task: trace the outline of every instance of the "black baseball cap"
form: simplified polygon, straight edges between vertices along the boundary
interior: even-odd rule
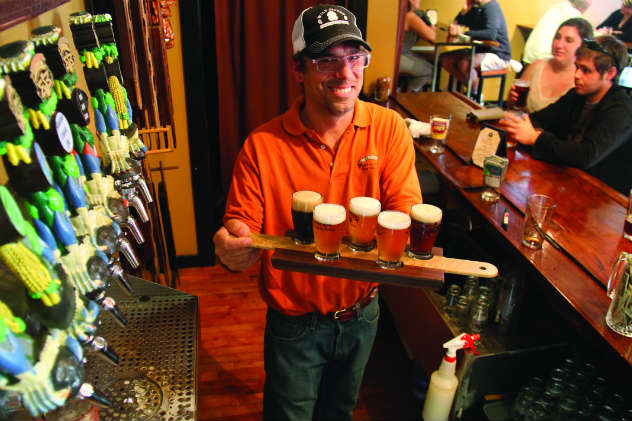
[[[355,16],[344,7],[336,5],[318,5],[306,9],[302,12],[295,22],[292,33],[293,55],[304,53],[309,56],[317,56],[335,44],[346,41],[356,41],[371,52],[371,46],[363,39],[361,31],[357,26]]]

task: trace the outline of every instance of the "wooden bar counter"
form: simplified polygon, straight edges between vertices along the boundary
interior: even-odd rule
[[[626,212],[627,198],[597,179],[578,169],[550,164],[533,159],[522,146],[508,149],[509,164],[501,190],[501,199],[493,205],[481,200],[482,170],[470,163],[470,158],[480,128],[466,120],[467,113],[481,107],[458,93],[435,92],[431,93],[396,93],[386,105],[396,110],[404,116],[428,123],[431,113],[452,113],[452,119],[446,151],[440,154],[431,154],[423,140],[415,140],[416,148],[436,170],[444,181],[450,184],[504,239],[521,257],[547,281],[572,308],[579,315],[630,365],[632,364],[632,339],[616,334],[606,326],[605,317],[610,301],[606,294],[606,285],[611,268],[620,251],[632,252],[632,242],[623,238],[623,225]],[[541,250],[533,250],[521,244],[526,197],[534,193],[552,196],[557,205],[548,233],[556,241],[559,249],[546,240]],[[509,223],[506,229],[502,227],[503,215],[506,209],[509,214]]]

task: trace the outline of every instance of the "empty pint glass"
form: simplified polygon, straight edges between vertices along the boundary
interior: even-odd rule
[[[406,247],[408,241],[411,219],[409,215],[405,213],[397,211],[383,211],[378,215],[377,236],[377,241],[378,255],[377,264],[381,267],[387,269],[397,268],[402,266],[401,257]]]
[[[327,203],[323,203],[314,207],[313,218],[313,230],[316,249],[315,254],[316,259],[323,261],[334,261],[340,258],[339,250],[344,232],[344,225],[346,217],[346,211],[344,207],[340,205]]]
[[[369,197],[353,197],[349,204],[349,230],[351,239],[349,248],[355,251],[369,251],[373,249],[378,215],[381,209],[381,205],[379,200]]]
[[[429,259],[433,257],[432,250],[439,232],[440,225],[442,218],[442,210],[435,206],[428,204],[417,204],[412,206],[411,213],[410,247],[409,252],[409,256],[419,259]]]
[[[298,191],[293,193],[292,198],[292,217],[295,234],[294,240],[296,244],[309,244],[314,241],[313,228],[313,208],[322,202],[322,195],[313,191]]]

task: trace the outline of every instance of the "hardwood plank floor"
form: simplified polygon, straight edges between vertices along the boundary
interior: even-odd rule
[[[181,283],[178,289],[199,297],[201,334],[198,351],[198,419],[203,421],[210,420],[261,420],[264,377],[263,360],[263,340],[266,306],[260,297],[258,287],[259,267],[240,273],[232,273],[217,265],[213,267],[179,269]],[[411,393],[410,382],[412,363],[408,359],[393,326],[389,313],[382,304],[383,309],[375,345],[368,364],[354,415],[355,420],[363,421],[384,420],[411,420],[420,419],[420,412]]]

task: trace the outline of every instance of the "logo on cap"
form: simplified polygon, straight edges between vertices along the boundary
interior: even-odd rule
[[[320,29],[323,29],[332,25],[343,24],[347,25],[349,24],[347,15],[342,14],[342,19],[340,19],[338,13],[333,9],[329,9],[322,12],[318,15],[317,20]],[[323,22],[323,16],[325,16],[327,20],[326,22]]]

